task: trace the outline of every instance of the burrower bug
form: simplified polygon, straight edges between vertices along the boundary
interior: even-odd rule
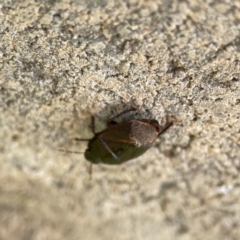
[[[94,164],[102,163],[104,164],[117,165],[138,157],[148,150],[154,143],[157,138],[173,125],[173,121],[171,121],[162,129],[160,129],[160,126],[157,120],[151,119],[138,119],[128,120],[118,123],[114,120],[127,112],[136,111],[135,107],[130,109],[122,112],[111,118],[107,122],[107,128],[97,133],[95,131],[95,119],[96,118],[92,117],[92,131],[94,135],[92,139],[86,139],[74,138],[74,140],[79,141],[88,141],[88,147],[85,152],[85,156],[86,160]]]

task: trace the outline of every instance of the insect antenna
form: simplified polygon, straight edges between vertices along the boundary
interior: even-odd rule
[[[85,152],[74,151],[63,149],[58,148],[57,150],[62,152],[69,153],[78,154],[82,154]]]
[[[72,138],[72,140],[77,141],[88,141],[88,142],[92,139],[79,138]]]
[[[76,154],[82,154],[85,152],[73,151],[59,148],[57,150],[62,152]],[[94,164],[90,163],[88,171],[89,175],[89,180],[92,180],[92,174],[93,170],[91,169],[93,169],[92,165]],[[72,163],[69,168],[62,176],[60,179],[62,179],[68,172],[73,171],[71,170],[75,167],[75,163]],[[84,141],[86,141],[85,139]]]

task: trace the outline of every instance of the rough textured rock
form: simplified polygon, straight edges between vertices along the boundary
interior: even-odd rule
[[[239,178],[240,162],[240,72],[239,68],[240,46],[240,5],[238,0],[208,1],[187,0],[183,1],[130,0],[126,1],[80,0],[39,1],[29,0],[15,1],[1,0],[0,5],[0,202],[0,239],[6,240],[51,239],[91,239],[95,240],[162,239],[240,239],[240,182]],[[56,150],[60,148],[83,152],[87,143],[72,142],[73,137],[88,138],[92,136],[89,126],[91,115],[98,115],[97,129],[102,129],[104,120],[132,106],[139,106],[139,114],[129,114],[124,118],[141,117],[163,119],[166,114],[175,115],[180,121],[160,138],[152,148],[141,157],[120,166],[94,166],[92,180],[89,179],[88,166],[83,155],[67,154]]]

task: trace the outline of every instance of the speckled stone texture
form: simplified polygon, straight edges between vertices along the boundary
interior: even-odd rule
[[[240,0],[184,0],[124,0],[53,0],[49,1],[31,0],[0,0],[0,221],[0,240],[83,240],[170,240],[174,239],[187,240],[240,240],[240,234],[240,68]],[[155,118],[164,124],[166,114],[175,116],[179,121],[162,136],[150,150],[140,157],[120,166],[94,165],[91,180],[89,174],[89,163],[84,159],[84,155],[59,152],[58,148],[74,151],[84,152],[88,143],[72,141],[74,137],[91,138],[90,121],[91,115],[97,116],[96,131],[103,129],[106,119],[135,105],[140,110],[136,113],[129,113],[121,119],[144,118]]]

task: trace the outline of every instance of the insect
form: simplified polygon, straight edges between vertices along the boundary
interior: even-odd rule
[[[91,125],[92,131],[94,135],[92,139],[88,139],[74,138],[74,140],[79,141],[88,141],[88,147],[85,152],[85,159],[94,164],[102,163],[104,164],[117,165],[138,157],[148,150],[154,143],[156,139],[173,125],[173,121],[170,121],[161,131],[158,121],[153,119],[137,119],[127,120],[119,123],[114,120],[127,112],[136,111],[135,107],[130,109],[126,110],[107,120],[107,128],[97,133],[95,131],[95,119],[93,116],[91,120]]]

